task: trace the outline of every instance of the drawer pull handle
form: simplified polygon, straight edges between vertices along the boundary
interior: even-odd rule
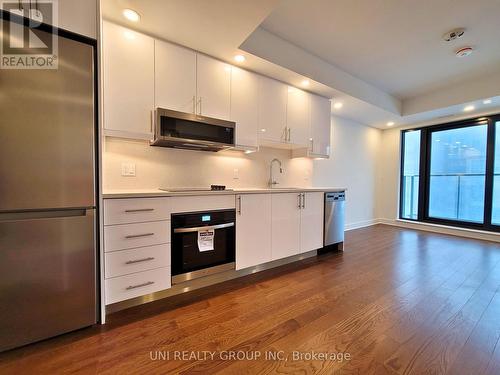
[[[148,257],[146,258],[145,258],[133,260],[126,261],[125,264],[132,264],[148,261],[156,259],[153,257]]]
[[[154,211],[154,209],[152,208],[146,208],[142,209],[129,209],[125,210],[125,213],[130,213],[143,212],[147,212]]]
[[[141,284],[133,285],[126,287],[126,290],[130,290],[141,287],[148,286],[154,284],[154,282],[153,281],[149,281]]]
[[[145,234],[129,235],[125,236],[126,239],[131,239],[143,237],[153,236],[155,234],[153,233],[143,233]]]

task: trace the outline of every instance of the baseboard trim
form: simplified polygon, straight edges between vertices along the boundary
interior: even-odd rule
[[[349,224],[348,223],[345,227],[345,231],[349,231],[351,230],[358,229],[371,226],[374,225],[379,224],[379,219],[372,219],[370,220],[362,221]]]
[[[461,228],[429,223],[417,222],[399,219],[389,219],[381,218],[376,220],[378,224],[383,224],[406,228],[431,232],[452,235],[460,237],[470,238],[495,242],[500,242],[500,233],[496,233],[485,231],[465,228]]]

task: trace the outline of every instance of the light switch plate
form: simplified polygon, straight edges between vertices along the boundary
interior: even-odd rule
[[[125,177],[135,177],[136,175],[136,167],[135,163],[122,163],[121,166],[121,175]]]
[[[233,179],[239,179],[239,169],[234,169],[233,172]]]

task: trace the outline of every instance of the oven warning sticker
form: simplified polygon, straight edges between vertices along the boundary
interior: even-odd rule
[[[199,230],[198,233],[198,247],[200,252],[202,252],[214,250],[214,240],[215,230]]]

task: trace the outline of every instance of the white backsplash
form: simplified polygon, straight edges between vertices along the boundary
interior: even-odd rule
[[[280,175],[276,164],[274,166],[275,175],[280,186],[287,187],[312,187],[313,160],[303,158],[291,159],[291,151],[266,148],[262,148],[257,152],[249,154],[231,151],[224,151],[216,153],[156,147],[152,147],[145,141],[134,141],[107,137],[103,145],[103,184],[104,190],[139,189],[148,189],[162,187],[205,187],[211,184],[225,185],[229,188],[261,188],[266,187],[269,179],[269,163],[274,158],[280,159],[283,163],[284,173]],[[123,163],[135,164],[136,177],[125,177],[121,175]],[[239,178],[235,179],[235,168]]]

